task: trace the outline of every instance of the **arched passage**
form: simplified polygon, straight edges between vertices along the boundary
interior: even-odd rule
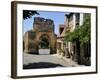
[[[39,41],[39,48],[50,48],[50,39],[48,35],[44,34],[40,36]]]
[[[50,41],[48,40],[50,40],[48,35],[46,34],[42,34],[39,39],[39,54],[50,54]]]

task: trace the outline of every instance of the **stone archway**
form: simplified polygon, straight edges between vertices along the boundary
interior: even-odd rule
[[[23,51],[30,53],[30,52],[33,53],[38,53],[36,54],[40,53],[38,52],[40,48],[49,48],[50,50],[50,54],[55,54],[56,52],[56,41],[57,37],[55,33],[54,32],[54,24],[53,20],[49,19],[45,19],[41,17],[35,17],[34,20],[33,25],[33,29],[26,32],[24,36],[25,46],[25,50]]]
[[[50,44],[47,38],[46,37],[42,37],[40,40],[39,44],[39,48],[49,48],[50,46]]]
[[[39,39],[39,54],[50,54],[50,39],[48,35],[46,34],[42,34]]]

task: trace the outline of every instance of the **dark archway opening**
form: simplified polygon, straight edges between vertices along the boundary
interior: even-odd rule
[[[45,49],[46,48],[50,48],[50,46],[49,37],[47,35],[43,35],[40,37],[39,48]]]
[[[43,37],[40,41],[39,47],[42,48],[49,48],[49,43],[48,39],[44,38]]]

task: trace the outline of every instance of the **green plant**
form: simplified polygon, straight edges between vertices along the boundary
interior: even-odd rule
[[[85,16],[84,17],[84,21],[82,26],[76,26],[76,29],[72,32],[70,32],[66,33],[65,39],[65,43],[67,41],[71,41],[72,42],[78,40],[79,40],[81,44],[86,43],[90,41],[90,39],[91,33],[90,35],[91,29],[90,18],[90,14],[84,14]]]

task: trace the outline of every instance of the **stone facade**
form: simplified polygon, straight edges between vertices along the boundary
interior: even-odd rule
[[[49,19],[45,19],[41,17],[36,17],[34,18],[33,29],[31,30],[26,32],[24,36],[24,52],[29,53],[34,53],[38,54],[39,53],[39,49],[42,48],[49,48],[50,50],[50,52],[51,54],[56,53],[56,36],[54,32],[54,24],[53,20]]]
[[[59,25],[59,29],[60,29],[59,33],[60,33],[59,37],[57,37],[57,47],[58,45],[57,49],[57,53],[68,58],[70,58],[75,61],[79,64],[90,65],[91,62],[90,57],[91,57],[90,54],[91,54],[90,49],[90,43],[86,44],[85,44],[81,46],[79,40],[73,41],[75,42],[68,41],[64,43],[64,39],[63,41],[65,35],[70,32],[73,32],[77,27],[78,26],[84,25],[83,24],[84,18],[84,14],[82,13],[69,13],[71,14],[66,14],[65,17],[65,23],[61,25]]]

